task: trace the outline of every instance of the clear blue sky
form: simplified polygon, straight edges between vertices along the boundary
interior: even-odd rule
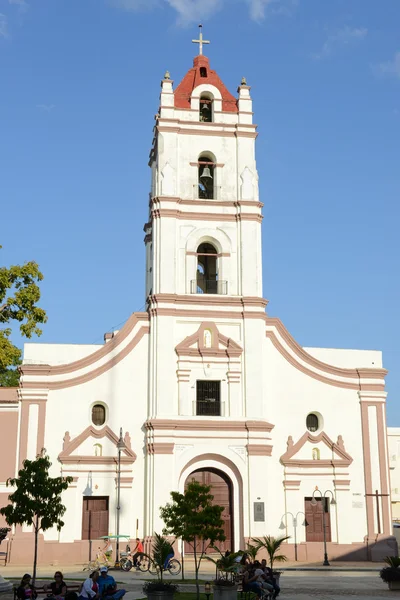
[[[400,426],[400,286],[399,282],[400,158],[400,3],[396,0],[157,0],[0,0],[0,178],[1,265],[36,259],[45,273],[41,303],[50,317],[41,339],[46,342],[101,343],[104,333],[144,306],[144,251],[142,226],[146,220],[149,185],[148,157],[161,79],[167,68],[177,84],[191,65],[196,48],[190,43],[202,18],[210,62],[234,94],[243,75],[252,87],[256,123],[260,126],[257,147],[262,200],[265,204],[263,228],[264,294],[269,300],[268,314],[280,317],[295,339],[304,346],[382,349],[388,375],[388,424]]]

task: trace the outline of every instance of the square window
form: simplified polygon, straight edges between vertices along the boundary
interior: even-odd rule
[[[204,415],[211,416],[221,416],[220,389],[220,381],[197,381],[196,390],[196,415],[200,416]]]

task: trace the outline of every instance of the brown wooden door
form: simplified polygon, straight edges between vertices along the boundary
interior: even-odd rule
[[[331,542],[331,527],[329,507],[329,501],[325,497],[323,503],[321,498],[316,498],[316,504],[312,505],[312,497],[309,498],[305,498],[305,515],[307,523],[306,530],[306,542],[323,542],[324,538],[323,529],[323,509],[325,512],[325,521],[326,541]]]
[[[210,470],[199,470],[191,474],[186,481],[185,488],[193,479],[203,485],[211,485],[211,493],[214,497],[213,503],[224,508],[221,518],[224,522],[223,528],[226,539],[225,541],[216,543],[216,545],[224,554],[226,550],[233,551],[232,544],[233,537],[232,532],[233,528],[232,489],[231,481],[221,472]],[[193,553],[193,548],[190,544],[185,544],[185,553]],[[196,548],[198,552],[203,551],[200,542]],[[210,547],[206,553],[212,553],[213,551]]]
[[[91,539],[93,540],[108,535],[109,511],[109,497],[84,497],[83,500],[82,527],[82,539],[87,540]]]

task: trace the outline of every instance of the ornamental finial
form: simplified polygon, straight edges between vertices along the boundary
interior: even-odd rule
[[[247,81],[245,77],[242,77],[241,84],[243,86],[247,86]]]
[[[171,78],[170,73],[167,69],[164,76],[164,80],[170,80]]]

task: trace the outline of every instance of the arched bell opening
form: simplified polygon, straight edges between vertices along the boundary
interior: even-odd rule
[[[197,249],[197,293],[212,294],[218,294],[218,256],[216,248],[211,243],[201,243]]]
[[[198,178],[199,199],[214,199],[214,185],[215,165],[211,159],[207,157],[199,157]]]
[[[213,98],[210,94],[204,93],[200,96],[199,109],[199,118],[200,122],[213,122]]]

